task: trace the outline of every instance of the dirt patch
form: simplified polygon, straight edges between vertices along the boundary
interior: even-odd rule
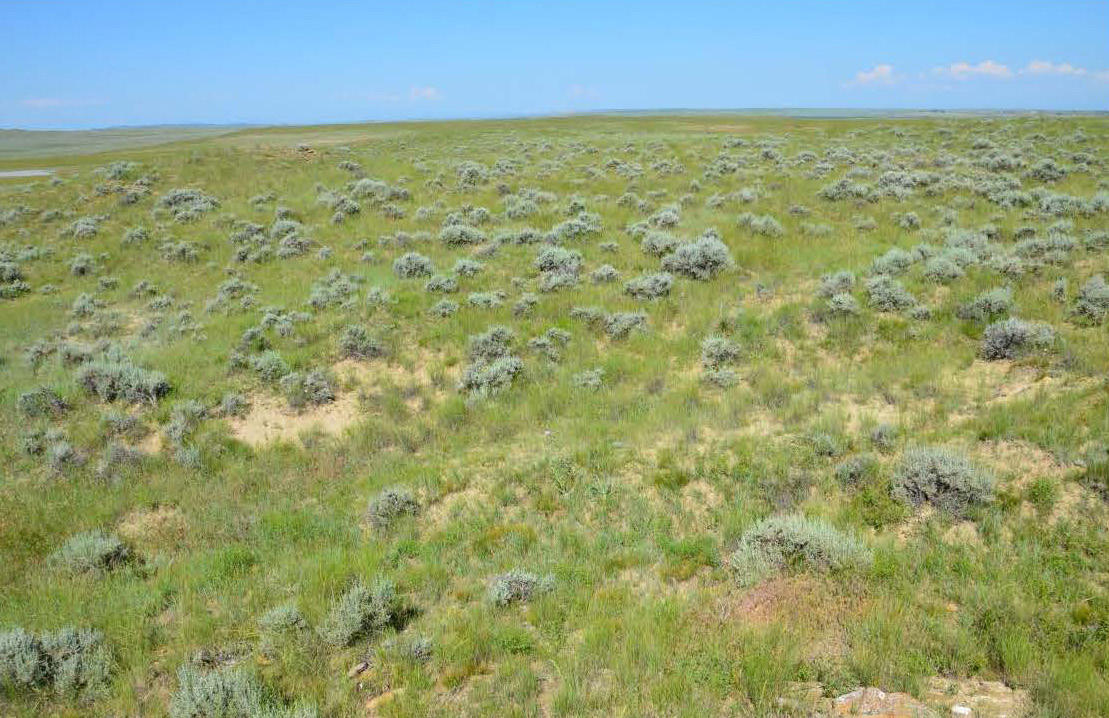
[[[993,466],[998,473],[1006,474],[1016,472],[1013,487],[1022,490],[1037,478],[1044,477],[1061,478],[1071,471],[1068,467],[1061,465],[1052,454],[1027,441],[1006,441],[984,442],[977,447],[976,453],[984,462]]]
[[[147,549],[171,547],[178,544],[185,537],[188,525],[184,515],[178,507],[164,505],[157,505],[152,507],[134,510],[124,516],[117,524],[116,530],[123,539],[138,547]]]
[[[787,616],[802,613],[802,606],[818,607],[826,603],[825,596],[826,591],[820,581],[808,576],[794,576],[773,578],[758,585],[737,596],[729,596],[719,602],[719,615],[722,620],[736,621],[757,625],[765,625],[777,622]]]
[[[283,398],[260,395],[251,396],[249,412],[244,417],[227,419],[232,434],[235,438],[252,446],[262,446],[278,442],[294,441],[303,433],[309,431],[320,431],[329,435],[340,435],[362,416],[356,391],[345,391],[329,404],[311,407],[299,412],[290,409]]]

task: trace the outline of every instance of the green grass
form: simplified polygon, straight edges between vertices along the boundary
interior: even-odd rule
[[[0,623],[40,634],[71,625],[99,629],[115,655],[112,680],[92,703],[0,687],[4,715],[167,715],[178,671],[203,648],[255,673],[281,703],[310,702],[325,716],[365,715],[365,701],[392,690],[383,715],[774,715],[788,681],[820,680],[830,696],[862,684],[918,693],[929,676],[981,677],[1030,691],[1036,716],[1097,716],[1109,711],[1109,610],[1104,458],[1109,425],[1107,326],[1072,322],[1073,295],[1092,275],[1109,272],[1109,254],[1082,246],[1088,231],[1105,230],[1107,211],[1066,215],[1075,249],[1014,279],[978,261],[948,285],[928,281],[918,261],[898,280],[931,312],[930,320],[874,311],[862,286],[871,263],[890,248],[945,243],[943,212],[954,211],[953,227],[999,229],[987,252],[1011,253],[1017,227],[1034,226],[1042,239],[1057,220],[1027,208],[1004,209],[970,188],[998,175],[973,164],[990,151],[971,147],[981,136],[1027,160],[1050,156],[1073,171],[1048,189],[1086,199],[1109,188],[1109,121],[1082,117],[855,119],[661,115],[253,129],[166,145],[0,162],[2,167],[60,166],[60,183],[37,179],[0,185],[0,211],[27,207],[0,228],[0,252],[33,245],[49,255],[17,261],[31,292],[0,302]],[[322,414],[337,427],[257,446],[237,437],[243,421],[210,413],[178,443],[160,437],[176,403],[193,399],[213,408],[232,391],[283,423],[281,388],[229,363],[266,306],[311,314],[285,335],[267,329],[265,339],[294,371],[331,370],[339,400]],[[543,245],[503,245],[449,296],[423,290],[426,279],[397,279],[392,262],[409,250],[428,255],[440,274],[489,245],[447,246],[436,237],[448,212],[472,205],[495,215],[482,231],[558,225],[575,196],[601,218],[601,232],[564,242],[585,259],[578,285],[543,294],[533,262]],[[115,439],[146,451],[141,461],[97,471],[108,437],[101,404],[75,384],[76,370],[52,354],[35,367],[24,359],[28,346],[65,340],[91,348],[109,341],[140,367],[166,374],[173,391],[156,403],[127,407],[151,433]],[[727,561],[748,529],[777,514],[803,514],[856,538],[874,559],[827,573],[793,560],[765,582],[742,588]],[[673,233],[689,241],[715,226],[737,265],[704,282],[676,275],[669,296],[640,301],[623,293],[623,282],[661,269],[625,229],[689,194]],[[904,504],[891,496],[891,479],[903,451],[919,444],[959,451],[997,477],[996,497],[958,517]],[[958,319],[955,309],[986,290],[1012,287],[1016,317],[1050,323],[1059,337],[1053,349],[1006,363],[977,360],[984,323]],[[389,625],[341,648],[323,644],[314,631],[354,580],[391,579],[404,608]],[[506,390],[479,398],[459,391],[471,337],[499,324],[510,328],[522,369]],[[234,219],[271,226],[276,205],[291,208],[314,244],[303,257],[237,263]],[[860,205],[822,200],[816,192],[854,168],[869,185],[895,163],[957,182]],[[317,184],[338,192],[353,178],[343,161],[410,194],[404,219],[388,219],[369,202],[338,225],[317,201]],[[71,536],[96,530],[121,537],[131,560],[99,575],[72,575],[48,560]],[[833,319],[816,293],[821,274],[854,271],[860,315]],[[552,589],[502,608],[489,600],[490,582],[513,569],[553,578]],[[186,224],[155,211],[157,199],[173,188],[200,188],[221,206]],[[733,386],[706,383],[700,348],[706,336],[725,336],[738,346]],[[575,306],[647,314],[646,329],[619,340],[570,315]],[[271,608],[294,602],[312,630],[275,647],[257,623]],[[334,269],[362,277],[348,306],[307,306],[311,286]],[[26,437],[59,429],[85,463],[58,467],[22,449]],[[150,194],[129,205],[97,169],[119,159],[138,163],[130,180],[151,172]],[[371,500],[392,486],[412,492],[420,508],[375,529],[366,514]],[[504,220],[498,182],[557,195],[524,220]],[[340,364],[339,336],[351,324],[365,325],[386,356]],[[42,385],[54,389],[71,407],[63,414],[26,417],[17,409],[19,395]],[[491,166],[515,158],[519,170],[460,190],[454,167],[466,159]],[[231,273],[258,287],[252,307],[205,308]],[[553,326],[572,335],[555,362],[527,345]],[[742,211],[776,218],[785,235],[764,237],[736,224]],[[836,465],[865,453],[875,462],[856,484],[837,480]],[[157,244],[167,239],[196,243],[197,262],[166,261]],[[102,216],[96,236],[78,240],[60,231],[77,218]],[[70,317],[71,304],[83,292],[104,303],[89,319]],[[173,302],[163,309],[130,292],[143,279]],[[743,160],[735,174],[704,175],[721,153]],[[880,423],[897,427],[893,447],[872,447],[871,432]],[[706,201],[745,187],[758,190],[755,203]],[[471,292],[505,294],[500,308],[468,306]],[[78,252],[95,257],[95,271],[75,277],[68,264]],[[594,285],[588,273],[605,263],[620,271],[619,281]],[[444,295],[462,304],[450,318],[427,312]],[[575,375],[603,368],[600,389],[575,386]],[[429,638],[431,659],[416,660],[401,647]],[[125,231],[140,224],[151,232],[146,243],[123,244]],[[531,312],[515,315],[512,306],[527,291],[540,297]],[[892,216],[917,212],[923,229],[907,232]],[[364,301],[373,286],[393,297],[380,307]],[[432,238],[403,246],[390,238],[424,231]],[[1051,297],[1059,277],[1072,289],[1067,303]],[[757,611],[759,590],[787,593]],[[645,209],[616,201],[627,191],[650,203]],[[824,237],[803,232],[804,222],[833,227]],[[663,159],[685,168],[666,175],[651,167]],[[364,659],[372,667],[353,680],[346,671]],[[875,219],[874,231],[856,229],[857,214]],[[639,177],[622,177],[619,163],[640,165]],[[270,191],[277,199],[256,209],[249,200]],[[833,165],[823,177],[810,174],[825,156]],[[836,159],[840,147],[860,157],[855,165]],[[1084,171],[1073,156],[1081,151],[1096,159]],[[941,153],[960,163],[936,168]]]

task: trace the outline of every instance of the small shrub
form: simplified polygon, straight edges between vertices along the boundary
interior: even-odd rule
[[[367,513],[370,524],[377,530],[382,531],[386,530],[399,518],[406,515],[415,515],[419,510],[419,504],[414,495],[408,490],[397,488],[390,488],[384,490],[370,501]]]
[[[518,357],[508,356],[489,362],[472,364],[466,367],[460,382],[460,388],[475,395],[484,396],[498,392],[511,386],[515,376],[521,372],[523,368],[522,362]]]
[[[456,261],[453,271],[456,275],[469,277],[474,276],[482,271],[485,265],[481,262],[474,260],[462,258]]]
[[[646,314],[641,312],[618,312],[604,316],[602,321],[605,333],[612,339],[625,339],[634,331],[646,330],[647,320]]]
[[[577,388],[581,388],[593,390],[598,390],[603,386],[604,368],[595,368],[575,374],[572,378],[572,385]]]
[[[702,365],[708,369],[717,369],[722,366],[736,362],[740,357],[740,349],[736,343],[722,336],[711,336],[702,341],[701,348],[701,355]]]
[[[894,498],[917,507],[927,502],[939,509],[957,516],[963,516],[973,507],[985,504],[992,500],[994,487],[993,476],[973,466],[964,455],[939,447],[913,447],[906,451],[894,472],[892,494]]]
[[[881,423],[874,427],[870,434],[870,439],[873,446],[880,451],[885,452],[892,451],[895,447],[899,432],[895,426],[887,423]]]
[[[902,274],[916,261],[916,257],[911,253],[899,248],[893,248],[872,262],[871,273],[877,275],[883,275],[894,276]]]
[[[460,246],[484,243],[487,239],[486,234],[480,230],[465,224],[454,224],[443,228],[439,234],[439,239],[448,246]]]
[[[836,272],[822,276],[820,284],[817,291],[817,295],[824,298],[829,298],[835,295],[843,293],[847,293],[854,289],[856,282],[856,277],[852,272],[845,270],[841,270]]]
[[[836,528],[824,520],[795,514],[770,517],[761,520],[745,532],[728,562],[739,583],[744,586],[753,585],[775,573],[790,569],[797,569],[823,572],[865,568],[872,562],[872,552],[861,540]]]
[[[125,563],[131,554],[118,537],[99,531],[74,534],[56,551],[50,557],[51,562],[75,575],[87,574],[102,575]]]
[[[398,608],[398,602],[393,584],[386,580],[379,580],[369,587],[360,581],[356,582],[336,600],[317,630],[319,637],[327,644],[336,647],[348,646],[359,638],[375,634],[387,627],[395,618]]]
[[[310,405],[322,405],[334,401],[335,395],[333,384],[330,378],[323,370],[313,370],[305,373],[297,372],[292,372],[281,378],[280,383],[281,388],[290,406],[295,409],[300,409]]]
[[[624,292],[634,298],[652,300],[669,295],[673,282],[673,275],[664,272],[643,275],[625,283]]]
[[[956,316],[964,320],[981,322],[994,320],[1011,312],[1014,306],[1012,289],[1006,287],[985,291],[969,302],[959,305],[956,309]]]
[[[985,360],[1017,359],[1038,351],[1047,351],[1055,342],[1055,331],[1048,325],[1041,322],[1025,321],[1014,317],[987,325],[980,347],[980,354]]]
[[[756,234],[768,237],[780,237],[785,234],[785,230],[781,223],[771,215],[756,215],[750,212],[745,212],[739,216],[737,221],[738,225],[747,229]]]
[[[648,231],[643,238],[641,242],[641,247],[644,252],[648,254],[660,257],[673,251],[680,244],[679,239],[670,233],[658,231]]]
[[[458,289],[458,279],[452,275],[435,275],[428,280],[425,284],[425,291],[441,293],[455,293]]]
[[[457,312],[459,308],[458,302],[448,299],[442,299],[437,302],[428,310],[432,315],[444,318],[451,316]]]
[[[105,359],[86,363],[78,369],[77,378],[78,384],[89,393],[106,402],[121,400],[133,403],[147,402],[152,403],[169,393],[170,385],[163,374],[137,367],[125,360]]]
[[[402,279],[425,277],[430,277],[434,272],[433,264],[429,258],[421,254],[414,252],[408,252],[394,261],[393,268],[395,274]]]
[[[882,311],[892,312],[904,310],[916,305],[916,300],[904,287],[900,282],[885,274],[880,274],[868,279],[865,285],[870,305]]]
[[[17,401],[18,408],[24,416],[32,418],[46,416],[59,416],[65,413],[69,408],[68,403],[55,392],[47,387],[38,387],[30,391],[21,393]]]
[[[965,273],[961,265],[951,257],[944,254],[928,259],[924,266],[923,276],[928,279],[940,283],[947,283],[963,277]]]
[[[167,210],[176,222],[188,222],[199,218],[202,214],[218,207],[220,203],[215,198],[205,194],[199,189],[190,188],[186,189],[173,189],[158,199],[156,205],[159,208]]]
[[[502,607],[515,603],[527,602],[540,593],[547,592],[553,588],[553,576],[540,577],[533,573],[517,570],[513,570],[495,577],[490,584],[489,593],[490,600],[496,605]]]
[[[113,667],[112,655],[101,634],[93,630],[68,627],[55,632],[37,636],[20,628],[16,628],[0,633],[0,688],[9,687],[18,691],[33,691],[50,686],[56,694],[65,697],[95,697],[107,687]]]
[[[734,266],[734,262],[726,245],[713,234],[707,234],[693,242],[682,244],[673,252],[664,258],[662,264],[663,268],[669,272],[699,280],[707,280],[719,273]]]
[[[617,269],[610,265],[606,264],[599,267],[589,274],[589,278],[595,284],[614,282],[619,279],[620,273]]]
[[[876,462],[872,456],[863,455],[852,457],[841,462],[835,467],[835,475],[837,480],[842,486],[850,487],[859,485],[866,478],[873,473],[876,467]]]
[[[291,372],[288,365],[278,352],[271,350],[267,350],[249,359],[250,368],[254,371],[266,382],[275,382]]]
[[[583,262],[581,253],[575,250],[570,250],[560,247],[554,246],[545,248],[539,253],[534,262],[535,268],[545,273],[556,272],[577,275],[580,271]]]
[[[1102,275],[1095,275],[1080,288],[1077,295],[1073,311],[1075,316],[1086,323],[1101,324],[1109,313],[1109,285]]]
[[[861,308],[857,300],[850,293],[839,293],[832,296],[827,300],[826,307],[829,315],[836,317],[845,317],[856,316],[861,313]]]
[[[381,342],[374,338],[364,326],[358,325],[349,325],[342,330],[339,339],[339,350],[341,355],[346,358],[357,359],[368,359],[382,357],[385,353],[385,349]]]

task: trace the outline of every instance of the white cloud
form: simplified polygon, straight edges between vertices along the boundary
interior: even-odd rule
[[[594,99],[599,97],[599,92],[594,88],[581,85],[572,85],[568,91],[569,97],[577,98]]]
[[[1072,66],[1070,63],[1063,63],[1057,64],[1049,61],[1033,60],[1022,70],[1022,74],[1043,75],[1060,75],[1081,76],[1086,75],[1088,71],[1085,68]]]
[[[880,64],[873,67],[871,70],[858,72],[852,82],[848,83],[849,86],[854,85],[891,85],[895,83],[895,78],[893,74],[893,66],[889,64]]]
[[[429,86],[423,87],[412,86],[409,92],[409,99],[413,101],[420,101],[425,100],[432,101],[440,99],[441,96],[437,88]]]
[[[937,75],[948,76],[958,80],[964,80],[976,76],[980,76],[1003,79],[1012,77],[1013,73],[1008,66],[990,60],[986,60],[974,65],[964,62],[959,62],[943,67],[935,67],[932,72]]]

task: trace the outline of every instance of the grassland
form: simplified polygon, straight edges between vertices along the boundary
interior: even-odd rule
[[[0,183],[0,713],[16,716],[704,716],[813,714],[822,705],[780,700],[806,683],[819,699],[869,685],[922,698],[938,678],[989,680],[1027,693],[1029,716],[1109,715],[1109,391],[1109,292],[1096,278],[1109,272],[1109,120],[1077,117],[848,120],[697,115],[575,118],[247,130],[184,143],[42,159],[58,176]]]

